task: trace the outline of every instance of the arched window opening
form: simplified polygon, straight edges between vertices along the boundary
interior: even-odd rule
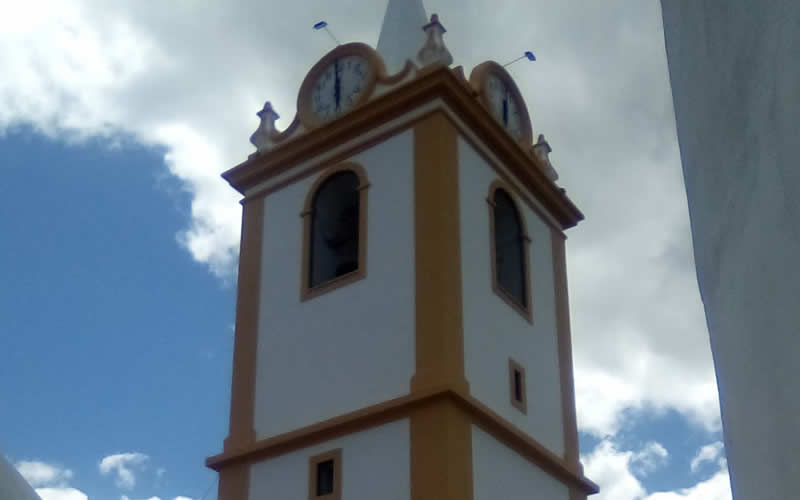
[[[311,237],[309,253],[309,270],[307,287],[313,288],[340,277],[359,270],[359,236],[361,204],[360,200],[359,177],[353,171],[343,171],[332,175],[325,180],[314,195],[311,208]]]
[[[528,307],[527,272],[526,251],[527,237],[524,230],[521,217],[514,202],[509,194],[504,189],[495,189],[493,198],[494,268],[496,284],[516,305],[527,311]]]

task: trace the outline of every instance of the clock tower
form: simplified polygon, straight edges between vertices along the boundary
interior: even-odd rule
[[[283,132],[275,129],[277,114],[268,102],[259,114],[262,123],[251,139],[258,151],[222,176],[244,196],[229,435],[220,454],[207,459],[207,465],[220,473],[219,500],[354,500],[384,498],[403,500],[485,500],[523,498],[578,500],[597,492],[596,485],[584,477],[579,460],[571,356],[564,233],[584,217],[559,186],[543,136],[534,144],[530,117],[521,92],[502,66],[489,61],[466,73],[454,63],[442,37],[446,31],[436,15],[427,20],[421,0],[390,0],[377,50],[360,42],[338,46],[312,67],[299,90],[296,117]]]

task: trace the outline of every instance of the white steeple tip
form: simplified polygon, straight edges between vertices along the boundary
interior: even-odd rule
[[[440,22],[437,14],[432,14],[430,23],[423,27],[427,39],[417,55],[417,59],[422,67],[439,63],[448,66],[452,64],[453,58],[444,43],[443,34],[447,31]]]
[[[377,48],[385,63],[388,74],[394,74],[402,70],[409,59],[414,59],[417,51],[426,39],[422,29],[427,23],[427,17],[422,0],[389,0],[380,35]]]

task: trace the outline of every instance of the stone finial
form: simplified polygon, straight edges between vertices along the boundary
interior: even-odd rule
[[[545,174],[551,181],[555,182],[559,177],[550,160],[548,155],[553,151],[549,144],[545,139],[543,134],[539,134],[537,142],[533,147],[533,153],[543,164]]]
[[[277,133],[275,121],[280,118],[278,114],[274,109],[268,100],[264,105],[263,109],[256,114],[261,119],[259,127],[251,136],[250,141],[257,149],[257,153],[260,153],[271,150],[274,144],[273,138]]]
[[[421,66],[423,67],[439,63],[449,67],[453,62],[453,58],[444,43],[443,35],[447,31],[440,22],[437,14],[432,14],[430,23],[422,27],[426,34],[426,40],[423,46],[419,51],[417,55],[417,59]]]

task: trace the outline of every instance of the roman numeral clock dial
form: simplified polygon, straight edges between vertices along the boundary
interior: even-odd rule
[[[518,140],[522,139],[522,118],[520,112],[520,104],[507,85],[498,77],[494,75],[490,75],[487,81],[488,86],[487,90],[490,106],[490,110],[494,117],[514,138]]]
[[[383,73],[383,62],[371,47],[357,42],[337,47],[321,59],[311,70],[302,85],[298,99],[298,109],[301,121],[308,128],[313,128],[331,121],[347,113],[364,102],[372,91],[379,75]]]
[[[470,83],[478,92],[480,98],[493,118],[498,122],[515,141],[528,145],[532,144],[532,127],[527,107],[517,86],[506,70],[498,64],[490,61],[482,64],[475,68],[470,77]]]
[[[346,56],[335,60],[323,72],[318,78],[313,88],[312,97],[312,108],[315,115],[324,120],[329,120],[335,118],[352,109],[357,102],[362,93],[368,78],[368,63],[364,57],[358,56]]]

